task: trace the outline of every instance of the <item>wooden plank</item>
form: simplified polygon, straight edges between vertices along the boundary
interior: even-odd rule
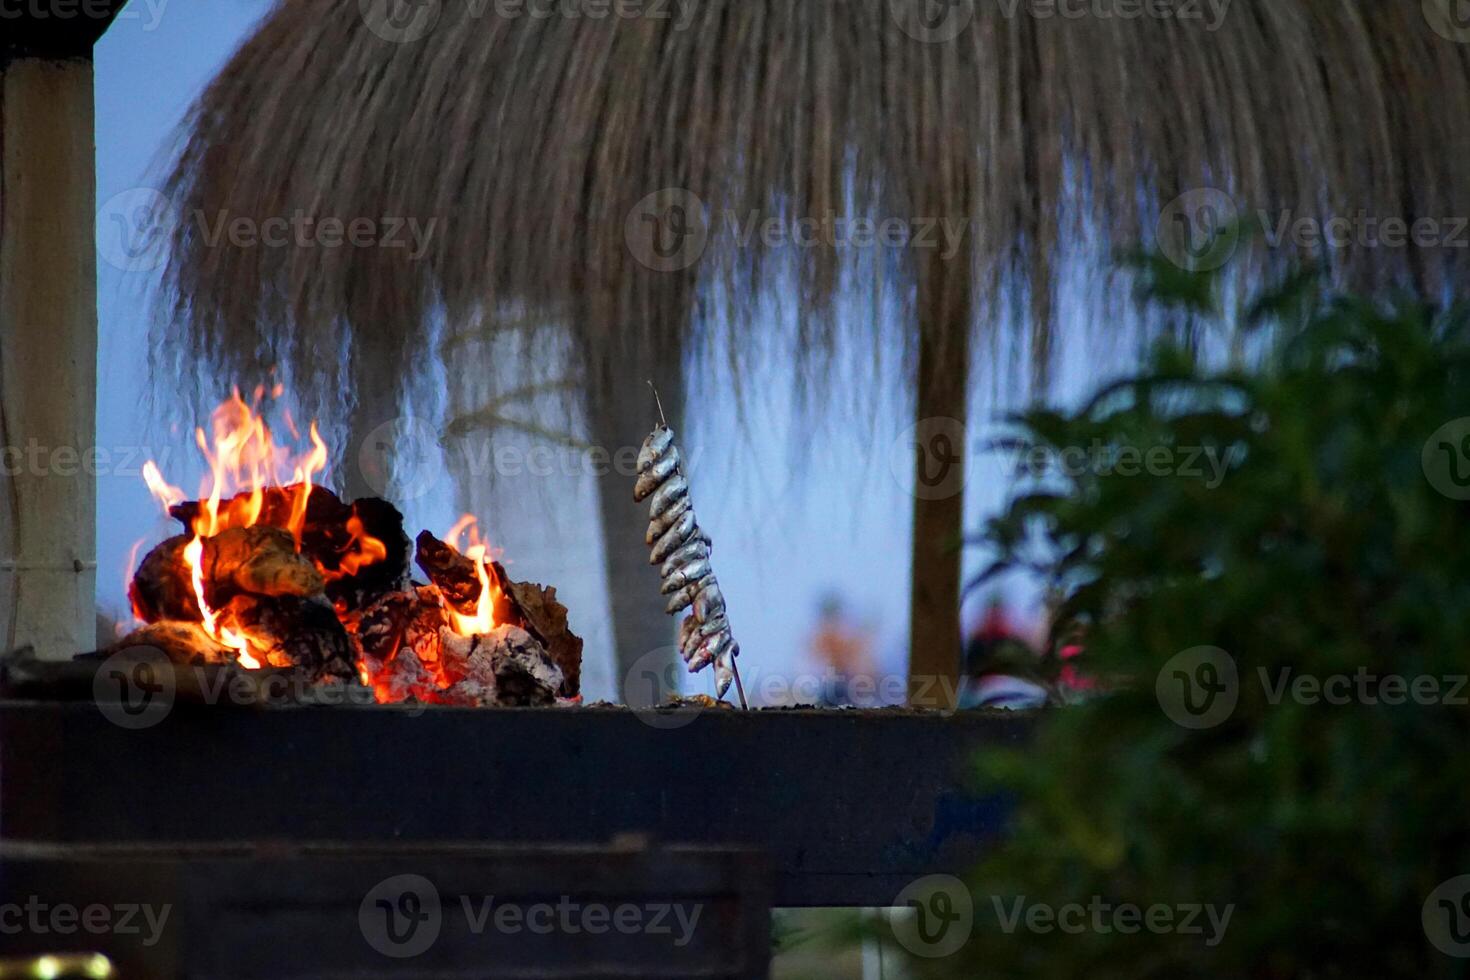
[[[735,850],[657,848],[622,842],[602,847],[359,846],[81,847],[0,846],[0,866],[10,902],[45,916],[58,907],[104,909],[143,908],[132,916],[136,930],[6,930],[0,936],[0,955],[103,951],[124,976],[262,980],[301,977],[583,978],[609,976],[743,980],[768,976],[770,954],[770,871],[757,853]]]
[[[155,726],[131,731],[116,726],[92,703],[0,703],[0,831],[5,839],[55,842],[333,840],[347,842],[603,843],[620,834],[642,834],[667,845],[753,847],[771,856],[778,906],[884,905],[919,876],[967,871],[1002,830],[1007,802],[973,785],[971,757],[982,744],[1020,744],[1031,722],[1005,714],[965,713],[953,716],[907,711],[723,711],[645,716],[627,709],[425,710],[350,707],[272,710],[177,704]]]

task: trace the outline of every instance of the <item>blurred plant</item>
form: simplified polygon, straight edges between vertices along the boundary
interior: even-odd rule
[[[919,977],[1334,977],[1470,975],[1470,960],[1441,953],[1429,935],[1470,957],[1470,895],[1435,888],[1470,871],[1469,687],[1470,656],[1470,492],[1456,482],[1470,453],[1470,311],[1404,300],[1382,303],[1330,293],[1309,269],[1250,303],[1238,330],[1270,326],[1271,353],[1258,369],[1209,370],[1179,346],[1159,347],[1142,374],[1109,386],[1077,412],[1033,411],[1018,419],[1026,441],[1051,452],[1102,445],[1109,465],[1071,468],[1015,500],[983,535],[1002,556],[986,577],[1021,568],[1040,574],[1058,596],[1053,651],[1082,639],[1086,669],[1103,686],[1080,705],[1044,712],[1028,749],[986,752],[980,763],[983,784],[1017,798],[1007,841],[973,876],[974,936],[955,956],[911,963]],[[1189,316],[1212,315],[1219,290],[1205,277],[1155,263],[1140,279],[1153,298]],[[1169,928],[1092,912],[1099,903],[1173,909]],[[1222,937],[1200,913],[1201,935],[1177,929],[1190,906],[1232,909]],[[1218,481],[1182,465],[1196,449],[1229,462]],[[1064,929],[1044,912],[1028,926],[1027,913],[1083,905]],[[1174,465],[1148,468],[1150,450]]]

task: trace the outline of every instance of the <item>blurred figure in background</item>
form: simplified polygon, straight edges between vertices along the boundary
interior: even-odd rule
[[[827,708],[851,704],[849,687],[853,679],[860,676],[876,680],[876,671],[871,652],[871,631],[856,622],[849,615],[842,599],[837,593],[828,593],[820,600],[817,627],[810,641],[811,652],[822,669],[821,704]]]
[[[1086,652],[1079,634],[1059,649],[1058,656],[1060,667],[1057,680],[1057,697],[1061,702],[1069,704],[1078,702],[1101,689],[1098,681],[1080,668],[1077,661]]]
[[[981,621],[966,645],[959,701],[960,709],[989,708],[1019,710],[1043,707],[1048,701],[1048,692],[1038,675],[1039,657],[998,596],[991,600]]]

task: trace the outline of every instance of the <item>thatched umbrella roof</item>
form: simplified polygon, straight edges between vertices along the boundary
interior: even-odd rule
[[[980,290],[1011,274],[1043,300],[1052,259],[1089,219],[1107,245],[1127,246],[1149,237],[1160,204],[1193,187],[1221,187],[1244,205],[1305,215],[1451,216],[1470,213],[1470,49],[1435,32],[1418,0],[1245,0],[1163,4],[1169,17],[1029,16],[1027,2],[934,5],[948,20],[917,20],[930,0],[701,0],[644,6],[659,17],[537,17],[517,5],[433,0],[396,36],[378,0],[284,0],[197,103],[171,186],[183,211],[166,280],[178,314],[160,322],[160,347],[193,377],[199,360],[228,374],[271,360],[304,377],[331,376],[354,337],[377,335],[401,351],[425,347],[438,310],[455,322],[496,303],[545,304],[608,356],[655,348],[689,326],[695,283],[728,278],[722,299],[749,301],[773,251],[799,258],[804,350],[821,358],[837,276],[833,250],[721,246],[724,209],[790,218],[838,213],[967,219]],[[427,248],[272,248],[209,240],[204,225],[223,217],[289,217],[298,210],[315,217],[436,220]],[[629,218],[644,196],[669,187],[690,191],[715,214],[715,240],[702,262],[674,273],[648,270],[629,249]],[[1447,265],[1412,265],[1412,250],[1351,246],[1332,254],[1341,267],[1381,277],[1412,271],[1438,282],[1467,270],[1466,249],[1448,253]]]

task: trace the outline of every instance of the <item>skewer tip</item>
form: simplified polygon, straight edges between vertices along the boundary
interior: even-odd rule
[[[647,382],[653,393],[662,425],[667,428],[668,424],[658,391],[653,381],[650,378]]]

